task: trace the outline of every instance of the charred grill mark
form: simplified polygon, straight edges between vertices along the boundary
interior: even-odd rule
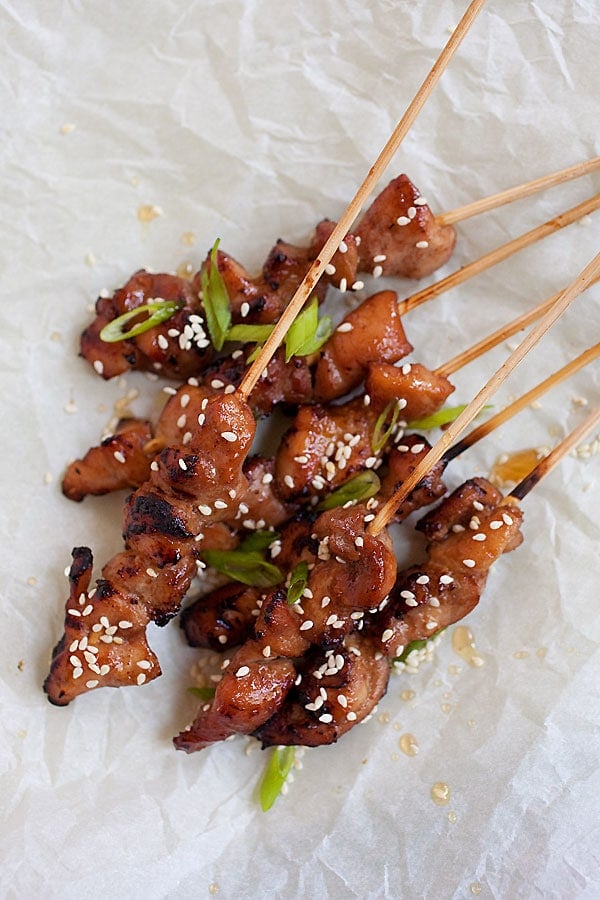
[[[194,535],[188,531],[182,519],[176,512],[174,507],[164,498],[152,493],[148,493],[134,498],[128,512],[125,536],[141,534],[159,534],[175,538],[190,538]]]

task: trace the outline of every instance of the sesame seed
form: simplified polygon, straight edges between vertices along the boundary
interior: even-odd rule
[[[179,458],[178,463],[179,466],[182,471],[187,471],[188,468],[186,463],[184,459],[183,458]]]
[[[345,254],[347,252],[348,248],[347,244],[346,242],[342,240],[339,245],[339,251],[341,254]]]
[[[103,374],[104,369],[104,365],[102,361],[100,360],[95,360],[93,363],[93,367],[98,374]]]
[[[423,197],[418,197],[413,201],[415,206],[422,206],[427,205],[428,201]]]
[[[417,209],[413,206],[412,206],[407,209],[407,215],[410,220],[414,219],[416,215]]]
[[[505,524],[509,526],[513,524],[513,520],[508,514],[504,513],[502,515],[502,519]]]
[[[347,279],[344,277],[340,279],[339,288],[340,292],[345,292],[347,289]]]
[[[110,666],[107,664],[105,664],[101,666],[100,671],[100,675],[103,676],[107,675],[110,671]]]
[[[332,722],[333,721],[333,717],[330,713],[325,713],[319,717],[319,721],[323,723],[328,724]]]
[[[331,597],[329,596],[324,596],[321,601],[321,606],[322,608],[326,608],[329,604],[331,601]]]
[[[400,592],[400,594],[401,598],[405,599],[414,600],[416,595],[412,592],[407,590],[404,590]]]
[[[228,442],[232,443],[236,441],[237,441],[237,436],[234,432],[228,431],[224,431],[226,432],[221,433],[221,437]]]
[[[338,619],[338,620],[332,623],[332,627],[336,629],[340,629],[340,628],[344,627],[344,622],[342,619]]]
[[[265,473],[262,478],[262,483],[266,485],[271,483],[273,480],[273,475],[270,473]]]
[[[219,499],[215,500],[214,505],[215,509],[219,509],[222,510],[227,509],[228,504],[223,500]]]
[[[93,611],[93,607],[92,604],[87,604],[82,611],[82,615],[83,617],[87,616]]]
[[[146,681],[146,676],[144,673],[140,673],[137,677],[136,681],[139,686],[143,685]]]
[[[271,649],[269,645],[268,645],[263,648],[262,653],[263,657],[268,658],[271,656]]]
[[[424,249],[428,247],[429,245],[428,241],[422,240],[417,242],[416,243],[416,247],[420,249]]]
[[[431,597],[429,601],[429,604],[434,607],[438,608],[440,605],[439,599],[436,597]]]
[[[86,682],[86,687],[90,689],[92,689],[98,686],[99,682],[99,681],[94,679]]]
[[[413,596],[412,598],[408,597],[406,598],[405,599],[405,604],[410,607],[415,607],[418,605],[418,601]]]
[[[183,414],[178,418],[176,423],[177,427],[181,429],[185,427],[187,420],[187,418],[185,414]]]
[[[309,462],[308,457],[304,455],[299,455],[301,456],[294,457],[294,461],[300,464],[305,464]]]
[[[200,413],[198,416],[197,421],[199,426],[203,426],[205,422],[206,417],[204,413]]]
[[[351,711],[349,712],[348,712],[346,717],[348,721],[354,721],[357,719],[357,715],[355,712]]]
[[[325,268],[325,270],[324,270],[326,274],[331,275],[335,274],[336,270],[336,268],[332,263],[328,263]]]
[[[241,304],[240,311],[240,316],[243,318],[247,317],[250,311],[250,307],[249,303],[246,301]]]
[[[473,506],[475,510],[479,511],[483,511],[484,509],[484,505],[479,501],[475,500],[474,502],[473,500]]]
[[[157,572],[153,569],[153,568],[149,567],[146,569],[146,573],[152,578],[157,578],[158,576]]]
[[[250,670],[248,666],[242,666],[236,671],[235,676],[238,677],[243,677],[249,674]]]
[[[147,660],[141,660],[137,662],[137,666],[141,669],[148,670],[151,668],[151,662]]]
[[[375,265],[372,271],[372,277],[376,279],[381,277],[383,273],[383,269],[381,265]]]
[[[359,535],[359,536],[356,537],[354,542],[356,547],[360,548],[364,547],[364,541],[363,537]]]
[[[352,331],[353,327],[352,323],[348,322],[344,322],[338,326],[336,330],[341,333],[347,333]]]
[[[472,559],[465,559],[462,561],[465,566],[469,568],[474,568],[476,564],[474,560]]]
[[[81,617],[81,614],[79,610],[72,608],[67,610],[68,613],[73,616],[77,617]]]
[[[409,225],[411,220],[406,216],[401,216],[396,219],[396,224],[400,226],[404,226]]]
[[[314,624],[312,620],[307,620],[301,624],[299,631],[303,631],[310,630],[313,626]]]
[[[225,386],[224,382],[219,379],[213,379],[211,382],[211,387],[214,389],[219,389],[224,387]]]
[[[412,446],[410,452],[416,455],[420,453],[425,449],[425,445],[423,443],[419,443]]]
[[[218,636],[218,642],[221,644],[226,644],[227,642],[227,636],[222,634]]]
[[[200,504],[198,507],[199,512],[204,516],[209,516],[212,514],[212,510],[210,506],[204,504]]]
[[[166,350],[168,349],[169,345],[168,339],[163,334],[159,334],[157,340],[158,345],[161,349]]]
[[[362,290],[364,287],[364,282],[361,280],[357,280],[352,284],[351,289],[355,291]]]
[[[80,678],[83,673],[83,668],[79,667],[73,670],[72,675],[73,679],[75,679]]]
[[[436,628],[438,623],[432,620],[431,620],[426,623],[426,629],[428,630],[432,630]]]
[[[118,450],[116,450],[113,454],[114,457],[117,461],[118,462],[122,464],[126,462],[126,459],[122,451]]]
[[[486,540],[486,536],[484,532],[480,532],[478,533],[473,535],[472,538],[475,542],[476,541],[482,542]]]
[[[429,580],[429,576],[425,575],[421,575],[416,579],[416,583],[422,585],[428,584],[430,579]]]
[[[292,477],[288,474],[289,475],[285,475],[284,480],[285,485],[291,489],[295,488],[294,487],[294,481]]]
[[[328,626],[333,625],[337,620],[337,614],[334,613],[328,617],[325,624]]]
[[[381,638],[381,641],[385,643],[393,637],[393,629],[389,628],[383,631]]]
[[[490,524],[490,529],[492,530],[496,530],[502,527],[502,521],[498,520],[493,520]]]

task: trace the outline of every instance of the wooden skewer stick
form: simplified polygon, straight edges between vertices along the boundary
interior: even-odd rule
[[[488,435],[530,404],[534,402],[549,390],[600,356],[600,342],[582,353],[576,358],[554,373],[473,430],[451,447],[444,455],[444,459],[448,462],[455,458],[463,452]]]
[[[600,192],[594,196],[552,219],[514,239],[502,245],[427,287],[413,294],[398,304],[399,313],[402,315],[447,291],[463,283],[472,277],[498,264],[523,249],[600,208]]]
[[[494,374],[416,467],[412,473],[376,514],[375,519],[368,525],[368,531],[375,536],[391,521],[398,507],[419,482],[441,458],[526,355],[541,339],[566,310],[578,295],[587,289],[595,278],[600,274],[600,253],[598,253],[579,275],[561,294],[557,301]]]
[[[435,373],[443,377],[448,377],[453,374],[491,349],[519,332],[537,320],[554,305],[562,293],[559,291],[527,312],[501,327],[475,344],[455,356],[435,369]],[[600,279],[599,275],[592,283],[596,283]]]
[[[436,222],[443,226],[457,223],[479,214],[528,197],[538,192],[590,173],[600,168],[600,156],[571,166],[551,174],[530,181],[487,197],[469,203],[463,206],[436,216]]]
[[[317,257],[312,264],[255,361],[246,372],[238,389],[238,394],[246,400],[274,354],[296,316],[302,308],[312,292],[316,283],[352,225],[385,169],[388,165],[475,19],[483,6],[484,0],[472,0],[463,16],[424,81],[352,200]]]
[[[559,445],[538,463],[534,468],[510,493],[503,501],[507,505],[523,499],[539,482],[546,475],[563,459],[565,455],[596,426],[600,424],[600,407],[597,407],[583,422],[561,441]]]

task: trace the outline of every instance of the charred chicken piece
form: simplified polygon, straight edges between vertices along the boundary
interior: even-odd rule
[[[445,377],[441,376],[419,363],[406,363],[398,367],[380,361],[369,366],[365,383],[365,392],[369,397],[372,405],[382,410],[388,403],[398,401],[403,420],[408,422],[428,416],[440,409],[450,394],[454,391],[454,387]]]
[[[185,379],[203,369],[212,357],[212,349],[206,333],[203,311],[196,289],[186,280],[171,274],[152,274],[141,269],[133,275],[126,284],[109,298],[100,297],[96,303],[96,317],[81,337],[81,354],[103,378],[109,379],[130,369],[158,372],[167,377]],[[129,311],[158,299],[177,302],[180,307],[168,320],[134,337],[112,343],[101,340],[100,333],[105,325]]]
[[[192,752],[235,733],[251,733],[265,723],[282,705],[297,676],[293,660],[304,655],[311,645],[330,647],[339,645],[345,633],[353,627],[352,613],[379,606],[394,584],[396,568],[395,559],[387,533],[375,538],[365,532],[365,506],[358,505],[351,509],[339,509],[324,513],[315,521],[313,536],[328,558],[320,558],[309,573],[307,586],[299,602],[291,606],[284,591],[276,588],[263,601],[256,622],[254,636],[236,652],[227,666],[225,676],[217,686],[214,701],[202,707],[191,727],[175,739],[175,747]]]
[[[412,473],[431,448],[429,442],[424,438],[416,434],[402,436],[402,442],[396,445],[387,456],[385,462],[385,471],[381,477],[381,487],[378,499],[383,502],[393,495]],[[442,479],[446,463],[440,459],[397,509],[394,520],[398,522],[404,521],[412,512],[430,505],[444,495],[446,489]]]
[[[115,491],[139,486],[149,478],[151,458],[144,453],[144,448],[153,435],[149,421],[129,418],[120,420],[114,434],[104,439],[99,447],[93,447],[88,451],[83,459],[76,460],[69,465],[62,482],[63,493],[71,500],[80,501],[89,494],[100,495]]]
[[[371,634],[376,629],[380,636],[381,650],[389,657],[398,657],[409,643],[429,637],[468,614],[478,603],[491,566],[502,554],[518,547],[522,541],[520,530],[523,514],[518,507],[501,504],[501,495],[483,479],[478,479],[479,487],[485,490],[488,500],[495,498],[494,505],[476,500],[473,506],[473,491],[469,485],[460,488],[427,517],[430,528],[436,515],[444,528],[435,530],[437,537],[428,544],[426,562],[409,568],[399,574],[388,604],[383,611],[374,616],[369,627]],[[484,490],[476,490],[480,497]]]
[[[188,387],[185,407],[193,417],[190,441],[166,447],[152,463],[150,480],[131,495],[126,506],[124,528],[125,550],[104,566],[103,577],[91,592],[80,578],[83,587],[74,606],[72,590],[67,606],[64,638],[55,649],[51,669],[44,686],[50,701],[59,705],[66,705],[77,695],[99,687],[131,684],[130,672],[122,661],[129,654],[148,653],[144,629],[152,621],[162,625],[176,613],[195,573],[206,530],[219,529],[219,523],[231,515],[231,507],[248,487],[241,468],[254,437],[255,423],[250,408],[235,395],[207,396],[203,389]],[[76,637],[84,642],[86,651],[101,658],[102,644],[118,644],[118,660],[110,656],[98,663],[92,679],[69,650]],[[137,681],[150,681],[161,673],[155,658],[144,655]],[[86,677],[73,675],[80,667]],[[122,622],[137,624],[134,629]],[[198,416],[205,416],[200,426]],[[218,536],[226,537],[227,529]]]
[[[393,180],[377,197],[361,219],[355,231],[360,240],[359,253],[359,270],[372,272],[376,266],[380,266],[380,273],[387,276],[399,276],[416,279],[425,277],[447,262],[453,251],[456,240],[456,232],[452,226],[439,226],[426,202],[406,175],[402,174]]]

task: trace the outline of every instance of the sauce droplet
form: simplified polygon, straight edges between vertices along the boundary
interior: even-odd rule
[[[470,629],[465,626],[458,626],[453,630],[452,639],[452,646],[455,652],[468,663],[471,667],[480,667],[484,665],[485,661],[475,648],[475,644],[473,635]]]
[[[193,266],[189,261],[185,261],[180,263],[176,270],[176,274],[181,278],[190,281],[192,280],[194,275]]]
[[[525,659],[529,657],[529,652],[524,650],[520,650],[522,651],[517,651],[512,655],[516,659]]]
[[[413,757],[417,755],[419,751],[418,743],[414,735],[405,732],[399,739],[398,744],[403,753]]]
[[[192,231],[187,231],[182,235],[182,239],[183,243],[187,246],[193,246],[196,242],[196,234]]]
[[[539,647],[536,652],[536,656],[541,659],[545,658],[547,654],[547,648],[545,647]]]
[[[458,819],[456,812],[452,811],[449,811],[447,815],[448,820],[451,824],[455,824],[457,821],[457,817]]]
[[[482,885],[478,882],[475,882],[471,883],[470,888],[472,894],[477,895],[481,894],[482,889]]]
[[[208,890],[211,895],[216,895],[219,891],[219,885],[215,882],[213,882],[209,885]]]
[[[502,483],[517,483],[530,473],[533,468],[535,467],[542,455],[538,450],[531,448],[518,451],[511,454],[504,454],[498,458],[492,467],[490,474],[491,480]]]
[[[163,214],[163,210],[159,206],[147,204],[141,204],[137,210],[137,216],[139,221],[143,223],[148,223],[152,221]]]
[[[416,695],[417,694],[413,691],[408,689],[403,691],[402,690],[401,696],[400,694],[402,700],[405,701],[409,701],[413,699]]]
[[[436,782],[432,787],[430,792],[432,800],[436,805],[441,806],[447,805],[450,799],[450,789],[448,784],[444,782]]]

